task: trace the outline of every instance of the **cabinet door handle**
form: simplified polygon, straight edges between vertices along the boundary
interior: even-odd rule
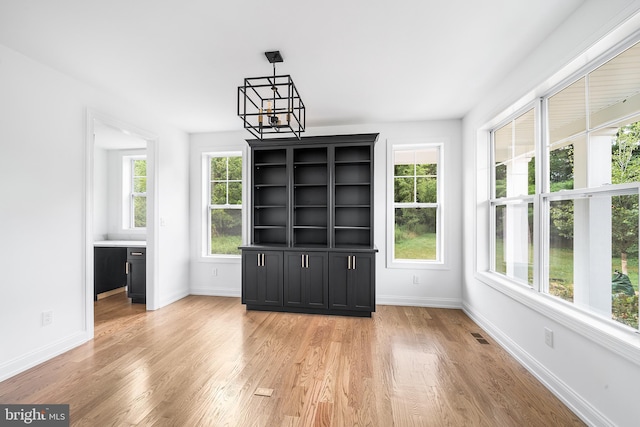
[[[301,256],[301,268],[305,268],[305,256],[303,253]]]
[[[129,273],[129,262],[125,262],[125,274],[128,275]]]
[[[348,270],[351,270],[352,269],[351,264],[351,256],[348,256]]]
[[[352,262],[352,266],[355,271],[356,267],[356,257],[354,254]]]
[[[144,254],[141,252],[131,252],[130,254],[133,256],[141,256]]]
[[[265,264],[265,255],[263,252],[262,257],[262,265],[264,268]]]
[[[301,257],[301,268],[309,268],[309,255],[302,254]]]

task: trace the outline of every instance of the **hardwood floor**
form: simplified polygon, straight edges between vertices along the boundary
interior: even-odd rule
[[[247,311],[237,298],[191,296],[155,312],[145,312],[143,305],[131,305],[122,293],[95,302],[96,323],[94,340],[1,383],[0,398],[1,403],[69,403],[73,426],[381,426],[558,426],[585,425],[568,409],[459,310],[388,306],[379,306],[371,319],[267,312]]]

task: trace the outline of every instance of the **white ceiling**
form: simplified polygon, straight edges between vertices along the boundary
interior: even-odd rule
[[[461,118],[585,0],[326,0],[313,2],[301,0],[258,1],[172,0],[0,0],[0,43],[100,89],[122,97],[154,113],[187,132],[241,130],[242,122],[236,115],[237,88],[245,78],[271,74],[273,70],[263,52],[280,49],[285,61],[277,67],[278,74],[291,74],[307,107],[307,126]]]

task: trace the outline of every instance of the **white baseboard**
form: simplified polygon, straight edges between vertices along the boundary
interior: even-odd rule
[[[467,315],[486,332],[503,348],[534,376],[559,399],[587,424],[593,426],[607,426],[615,427],[615,424],[603,414],[597,410],[586,400],[555,375],[536,359],[500,330],[483,316],[474,310],[472,307],[465,303],[462,308]]]
[[[167,298],[164,298],[160,303],[160,307],[158,308],[164,307],[190,295],[190,294],[189,290],[182,290],[180,291],[175,293]]]
[[[380,305],[416,306],[420,307],[447,308],[458,309],[462,308],[462,303],[461,299],[447,298],[410,297],[393,296],[383,295],[378,295],[376,298],[376,304]]]
[[[74,333],[70,336],[53,343],[34,350],[26,354],[14,359],[0,365],[0,382],[7,379],[55,357],[85,343],[90,339],[86,331]]]
[[[213,288],[208,287],[206,288],[190,288],[190,295],[214,296],[231,297],[241,297],[241,291],[236,288],[217,288],[219,287]]]

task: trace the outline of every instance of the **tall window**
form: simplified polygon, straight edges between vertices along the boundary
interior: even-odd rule
[[[209,255],[239,255],[241,251],[237,248],[242,244],[242,156],[238,153],[211,154],[208,159],[209,170],[208,191],[209,201],[208,205],[209,233]]]
[[[539,127],[527,116],[536,114],[537,107],[492,131],[493,155],[494,162],[491,206],[492,234],[492,270],[581,309],[638,330],[639,237],[640,141],[640,44],[636,44],[601,65],[579,75],[541,100],[542,119]],[[537,263],[533,262],[535,253],[542,255]],[[535,175],[543,178],[536,186]],[[536,153],[543,158],[536,162]]]
[[[146,218],[147,214],[146,207],[147,195],[146,197],[147,185],[146,158],[132,157],[130,160],[130,186],[129,184],[130,193],[129,197],[130,201],[130,213],[129,217],[130,223],[130,228],[146,228]]]
[[[443,257],[441,248],[442,210],[442,175],[441,170],[442,144],[421,144],[417,145],[393,144],[391,148],[391,172],[393,193],[392,216],[392,262],[441,262]]]
[[[535,128],[536,118],[535,109],[531,109],[511,120],[493,132],[494,160],[494,195],[491,201],[492,212],[493,246],[493,270],[514,279],[530,285],[533,281],[533,195],[536,191],[535,180]]]

